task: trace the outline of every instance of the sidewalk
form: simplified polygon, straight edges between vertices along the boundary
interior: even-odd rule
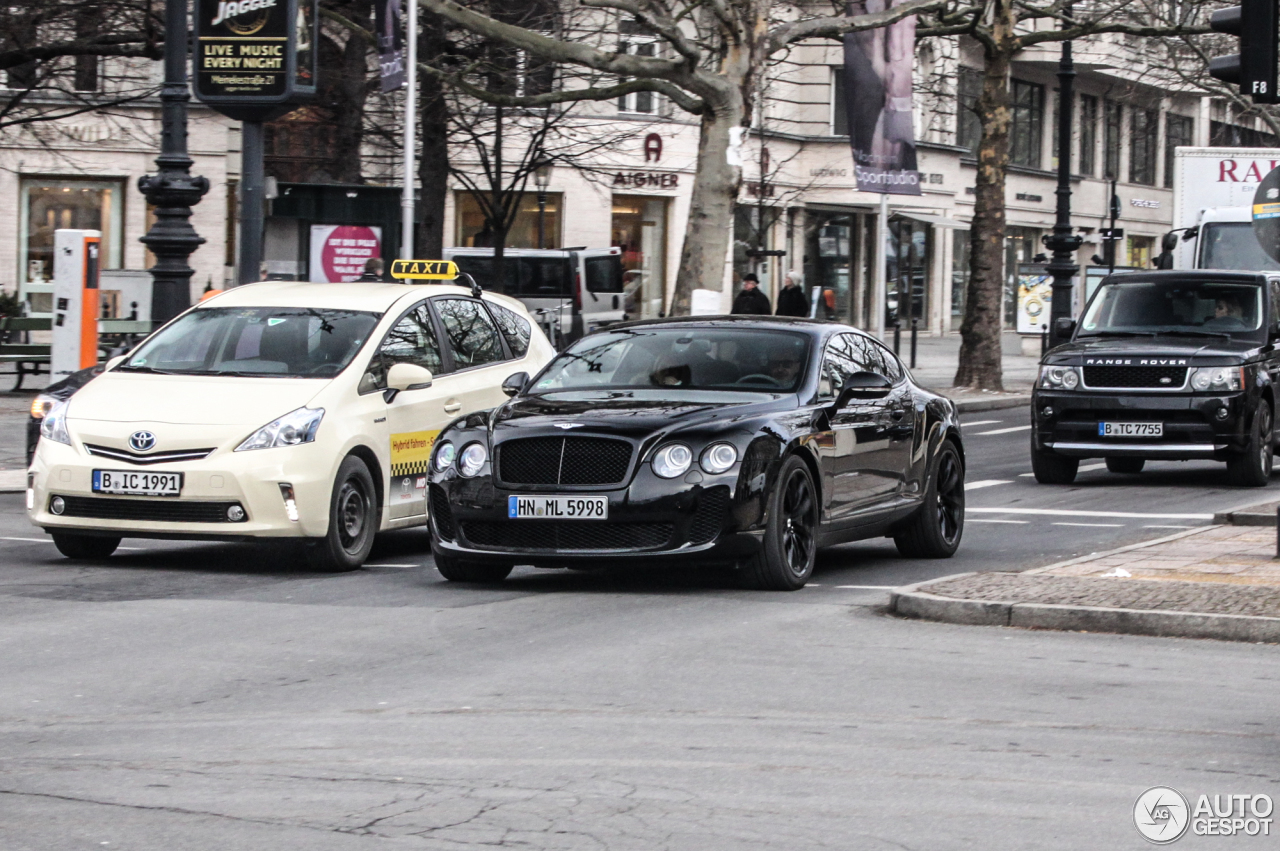
[[[925,387],[956,400],[962,412],[970,412],[1029,405],[1031,389],[1038,375],[1039,356],[1029,357],[1021,355],[1021,336],[1006,332],[1002,337],[1002,362],[1004,393],[975,392],[956,390],[952,384],[959,362],[960,336],[954,333],[941,337],[919,335],[917,343],[917,365],[911,371],[914,378]],[[910,334],[908,329],[902,334],[899,355],[904,363],[910,364]],[[892,348],[893,340],[891,330],[882,341]]]
[[[894,592],[889,608],[905,616],[959,623],[1280,643],[1280,560],[1276,559],[1277,534],[1274,524],[1274,503],[1269,503],[1273,525],[1219,525],[1196,528],[1148,542],[1020,573],[970,573],[934,580]]]

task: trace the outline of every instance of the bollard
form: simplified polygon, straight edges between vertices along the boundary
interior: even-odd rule
[[[918,318],[912,318],[911,325],[910,356],[910,369],[916,368],[917,352]]]
[[[1044,330],[1041,334],[1041,355],[1043,356],[1047,351],[1049,347],[1048,344],[1048,331]]]
[[[1277,553],[1276,558],[1280,560],[1280,505],[1277,508]]]
[[[895,319],[894,325],[893,342],[893,350],[896,355],[900,354],[901,330],[901,324],[899,320]]]

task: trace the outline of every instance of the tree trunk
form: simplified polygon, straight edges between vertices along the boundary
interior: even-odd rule
[[[450,168],[448,150],[449,112],[444,90],[437,78],[427,73],[418,76],[421,107],[420,119],[422,138],[422,147],[419,168],[420,193],[419,198],[420,213],[416,237],[416,257],[440,258],[444,247],[444,220]],[[448,47],[444,22],[437,16],[420,8],[420,24],[419,57],[433,57],[441,55]]]
[[[962,341],[954,386],[997,391],[1003,390],[1001,356],[1003,270],[1005,246],[1005,189],[1011,125],[1009,73],[1013,49],[1013,0],[999,0],[996,9],[998,19],[994,27],[995,47],[986,50],[982,91],[977,102],[982,129],[977,158],[974,212],[970,232],[970,274],[966,293],[965,316],[960,330]]]

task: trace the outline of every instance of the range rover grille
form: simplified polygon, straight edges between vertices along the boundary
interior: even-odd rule
[[[1186,379],[1187,367],[1179,366],[1090,366],[1086,365],[1083,369],[1084,385],[1090,388],[1134,388],[1177,389],[1182,387]]]

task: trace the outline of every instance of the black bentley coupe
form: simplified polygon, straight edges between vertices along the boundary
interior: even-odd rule
[[[960,544],[964,522],[964,452],[954,403],[917,386],[896,356],[875,339],[845,325],[801,319],[750,317],[693,317],[620,324],[582,338],[534,377],[518,372],[503,386],[512,399],[495,409],[464,416],[441,432],[432,451],[429,485],[433,556],[442,576],[460,582],[500,582],[517,563],[545,567],[599,568],[628,559],[736,564],[749,587],[783,590],[801,589],[810,578],[820,546],[890,535],[904,556],[949,558]]]

